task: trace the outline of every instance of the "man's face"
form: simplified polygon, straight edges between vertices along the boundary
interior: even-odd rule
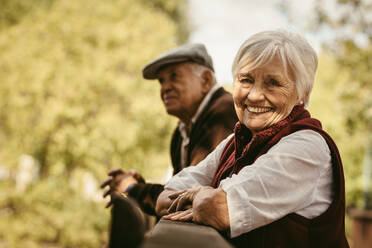
[[[161,88],[161,98],[169,115],[173,115],[185,122],[190,120],[195,113],[206,92],[202,85],[202,76],[195,71],[193,64],[185,62],[187,63],[172,64],[161,69],[158,73],[158,78]]]

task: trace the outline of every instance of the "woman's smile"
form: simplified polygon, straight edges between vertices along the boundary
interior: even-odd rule
[[[273,110],[273,108],[269,107],[265,107],[251,106],[247,106],[249,105],[245,106],[248,112],[255,114],[259,114],[266,113]]]

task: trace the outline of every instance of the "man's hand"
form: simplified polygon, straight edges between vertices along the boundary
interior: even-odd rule
[[[104,198],[109,195],[118,194],[125,192],[130,185],[141,183],[145,183],[145,181],[142,176],[135,171],[136,170],[131,170],[127,173],[120,169],[116,169],[111,171],[107,174],[111,177],[101,183],[101,188],[105,188],[107,185],[110,188],[105,191],[104,190],[103,196]],[[111,201],[107,203],[106,208],[112,205],[112,201],[110,200]]]

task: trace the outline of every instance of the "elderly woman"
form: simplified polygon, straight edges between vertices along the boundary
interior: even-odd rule
[[[345,235],[344,221],[345,201],[343,168],[337,147],[330,137],[322,128],[319,121],[311,117],[308,111],[304,109],[308,102],[317,66],[317,56],[311,46],[299,35],[283,31],[266,31],[254,35],[244,42],[237,54],[232,67],[234,82],[233,93],[235,108],[239,121],[236,125],[234,133],[220,143],[216,149],[204,160],[197,165],[186,168],[171,179],[158,199],[156,211],[166,219],[194,222],[209,225],[225,233],[234,245],[242,247],[349,247]]]

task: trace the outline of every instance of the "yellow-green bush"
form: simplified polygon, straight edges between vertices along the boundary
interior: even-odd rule
[[[149,178],[159,178],[168,166],[170,134],[175,121],[166,114],[159,98],[159,87],[156,82],[149,82],[142,79],[141,70],[144,65],[164,51],[175,46],[185,34],[185,28],[177,22],[182,18],[179,8],[184,1],[91,0],[72,1],[54,0],[34,1],[2,0],[0,10],[0,164],[10,172],[9,178],[0,182],[0,247],[101,247],[107,240],[108,210],[104,209],[104,204],[85,197],[84,192],[71,181],[75,177],[75,171],[88,171],[94,174],[98,182],[105,178],[109,169],[119,167],[124,169],[135,168]],[[18,172],[19,157],[23,154],[28,154],[35,158],[40,167],[39,178],[23,191],[16,191],[14,179]]]

